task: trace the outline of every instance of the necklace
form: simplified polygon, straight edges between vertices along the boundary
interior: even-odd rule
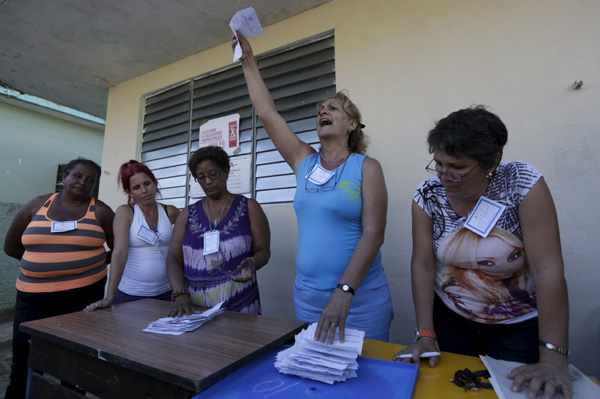
[[[349,157],[350,153],[349,153],[343,157],[337,160],[333,160],[331,161],[326,158],[325,157],[321,151],[320,149],[319,151],[320,157],[328,164],[337,163],[343,161]]]
[[[214,220],[214,228],[212,229],[216,229],[218,222],[221,218],[223,215],[224,211],[227,206],[230,197],[230,193],[229,192],[225,203],[218,218]],[[211,215],[210,207],[210,203],[207,198],[206,204],[207,203],[208,212],[209,224],[210,222],[210,213]]]

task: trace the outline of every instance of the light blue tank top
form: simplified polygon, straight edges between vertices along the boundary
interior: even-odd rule
[[[351,154],[345,163],[334,170],[335,174],[322,187],[306,180],[306,176],[315,165],[321,165],[319,153],[314,153],[303,160],[296,173],[297,187],[294,200],[294,207],[298,222],[298,248],[296,257],[297,275],[301,283],[313,288],[326,290],[335,288],[345,270],[362,235],[362,165],[367,155]],[[378,251],[370,270],[363,281],[368,281],[383,270],[381,263],[381,252]]]

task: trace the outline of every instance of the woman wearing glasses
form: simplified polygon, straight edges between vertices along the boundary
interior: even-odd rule
[[[188,163],[189,170],[207,196],[184,209],[176,222],[167,260],[167,274],[173,291],[172,298],[174,305],[170,315],[177,316],[194,313],[192,306],[211,307],[221,302],[226,309],[245,313],[262,314],[256,275],[256,271],[266,265],[270,257],[270,231],[267,219],[260,205],[253,199],[230,193],[227,188],[230,166],[229,156],[222,148],[213,146],[201,148],[194,152]]]
[[[152,171],[144,164],[134,160],[121,164],[117,180],[128,198],[127,203],[117,209],[113,226],[115,245],[112,257],[108,287],[104,299],[91,304],[83,310],[91,311],[117,304],[145,298],[170,300],[171,290],[166,274],[166,258],[172,231],[172,226],[180,212],[175,206],[157,203],[156,197],[159,192],[157,187],[158,182]]]
[[[238,33],[242,53],[241,62],[252,102],[276,148],[295,173],[297,184],[294,202],[298,223],[298,248],[296,258],[296,276],[294,292],[294,302],[297,319],[311,322],[318,322],[315,339],[332,343],[337,329],[343,342],[346,326],[364,331],[367,338],[387,341],[393,312],[389,290],[381,261],[380,248],[384,240],[387,206],[387,192],[382,169],[378,161],[364,155],[367,145],[359,110],[342,91],[319,104],[317,112],[317,130],[320,143],[319,152],[299,139],[276,109],[272,98],[262,79],[248,41]],[[234,36],[232,46],[238,42]]]
[[[412,282],[417,324],[417,342],[401,352],[414,355],[409,361],[418,362],[420,353],[436,350],[436,337],[441,350],[473,356],[485,354],[498,359],[522,362],[528,364],[513,370],[508,377],[514,380],[513,389],[518,390],[528,381],[530,398],[541,389],[549,399],[557,389],[570,398],[570,383],[568,373],[568,301],[556,211],[548,188],[540,172],[527,162],[500,162],[507,135],[506,127],[498,117],[481,106],[456,111],[438,122],[428,135],[428,144],[434,160],[425,168],[435,176],[422,182],[415,194],[412,206],[413,230]],[[432,368],[438,363],[438,357],[428,360]]]

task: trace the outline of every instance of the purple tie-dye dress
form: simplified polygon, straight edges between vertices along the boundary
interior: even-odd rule
[[[261,308],[258,287],[256,278],[246,283],[238,283],[230,280],[229,276],[241,273],[236,267],[246,258],[252,256],[252,238],[249,219],[247,198],[240,195],[233,195],[233,202],[221,221],[216,227],[220,234],[220,243],[218,252],[207,255],[203,255],[204,234],[214,228],[207,218],[202,205],[202,200],[188,206],[189,215],[186,232],[183,242],[184,273],[186,286],[191,293],[192,302],[196,305],[210,308],[223,300],[225,309],[244,313],[261,314]]]

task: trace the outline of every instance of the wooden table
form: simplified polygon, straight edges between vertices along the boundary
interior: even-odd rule
[[[21,324],[21,331],[31,335],[31,347],[28,364],[32,371],[29,386],[31,398],[84,398],[80,394],[61,385],[55,379],[75,384],[82,389],[103,398],[189,398],[200,392],[232,372],[270,350],[290,341],[308,323],[300,321],[228,312],[208,322],[196,330],[177,336],[149,333],[141,331],[152,321],[165,316],[171,308],[171,303],[150,299],[146,299],[99,310],[90,313],[78,312]]]

